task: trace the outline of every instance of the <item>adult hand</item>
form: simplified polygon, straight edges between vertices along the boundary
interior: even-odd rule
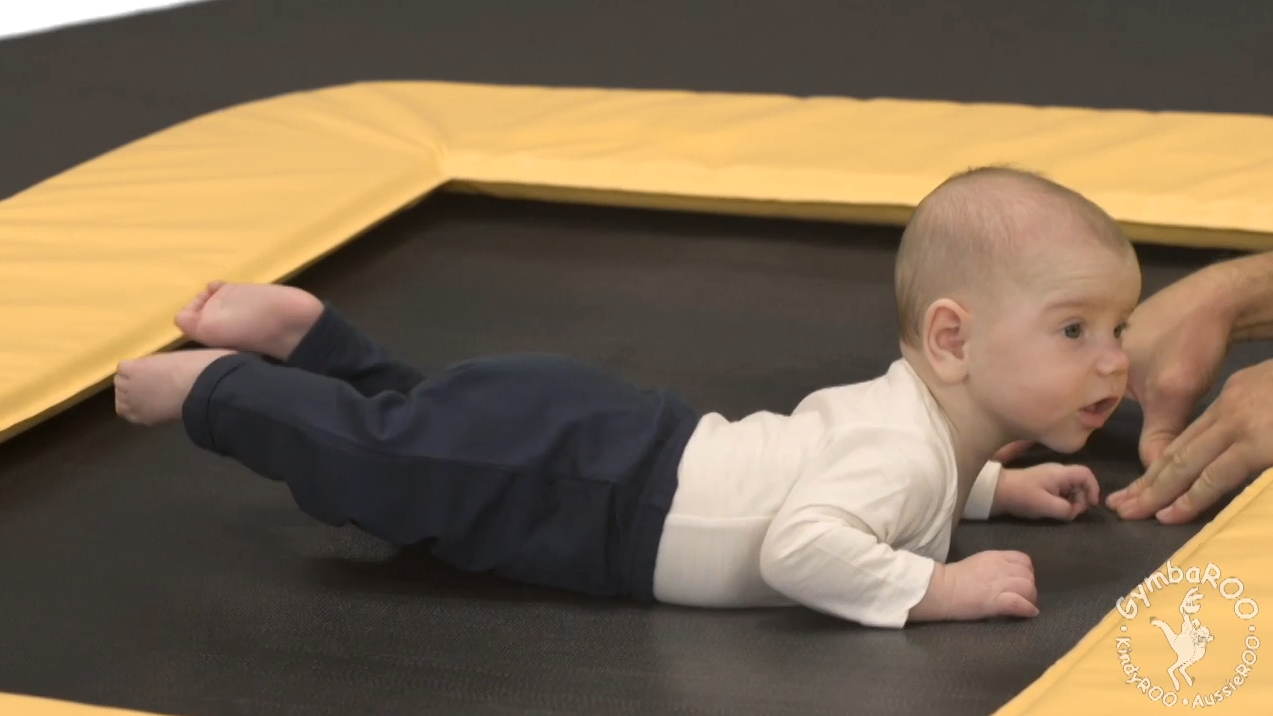
[[[1225,491],[1235,488],[1262,459],[1255,426],[1251,400],[1267,400],[1269,395],[1258,388],[1266,382],[1259,371],[1238,374],[1230,381],[1219,400],[1191,427],[1188,416],[1214,384],[1233,338],[1236,319],[1235,288],[1242,266],[1216,264],[1193,274],[1149,297],[1132,315],[1122,343],[1131,363],[1127,396],[1143,405],[1144,420],[1140,442],[1140,457],[1148,472],[1127,488],[1111,495],[1106,503],[1125,519],[1141,519],[1156,514],[1162,522],[1187,522],[1216,501]],[[1174,501],[1178,503],[1170,509],[1163,509]]]
[[[1172,442],[1185,430],[1191,414],[1204,394],[1212,388],[1229,349],[1234,320],[1225,306],[1226,284],[1205,268],[1154,294],[1133,312],[1123,338],[1123,346],[1131,364],[1127,389],[1129,398],[1141,403],[1144,419],[1140,442],[1140,455],[1143,465],[1148,467],[1159,460]]]
[[[1145,474],[1122,492],[1111,496],[1108,504],[1124,519],[1143,519],[1154,513],[1160,522],[1170,524],[1191,521],[1226,494],[1236,489],[1251,476],[1273,465],[1273,360],[1238,371],[1228,380],[1216,401],[1154,460]]]

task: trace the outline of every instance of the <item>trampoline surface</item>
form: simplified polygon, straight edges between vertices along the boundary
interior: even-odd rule
[[[856,628],[800,609],[711,612],[590,600],[449,572],[418,552],[391,550],[351,529],[331,530],[299,514],[284,489],[190,447],[177,427],[145,432],[117,420],[104,393],[4,445],[0,452],[0,645],[0,691],[192,716],[371,713],[989,714],[1024,689],[1200,527],[1120,522],[1102,508],[1072,524],[966,523],[955,536],[952,559],[989,548],[1022,549],[1035,558],[1043,615],[1026,622],[924,625],[896,632]],[[219,0],[174,11],[0,43],[0,197],[144,134],[235,102],[354,80],[396,78],[919,97],[1269,113],[1273,98],[1245,93],[1268,51],[1256,44],[1264,5],[1222,16],[1169,16],[1155,4],[1021,6],[1007,3],[898,2],[885,9],[834,2],[752,5],[643,3],[622,10],[580,1],[513,5],[411,3]],[[571,353],[638,381],[673,386],[699,406],[737,417],[757,409],[788,410],[813,388],[875,377],[896,355],[890,271],[898,230],[530,203],[442,194],[399,216],[297,278],[403,356],[431,370],[477,354],[527,349]],[[1076,459],[1093,465],[1106,493],[1135,477],[1139,413],[1129,403]],[[1149,292],[1218,257],[1213,253],[1140,247]],[[1273,355],[1262,343],[1235,350],[1228,369]]]

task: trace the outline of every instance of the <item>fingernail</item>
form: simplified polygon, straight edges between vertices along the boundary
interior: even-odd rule
[[[1114,508],[1119,517],[1123,519],[1131,519],[1135,516],[1132,507],[1135,505],[1129,504],[1122,504],[1115,508]]]

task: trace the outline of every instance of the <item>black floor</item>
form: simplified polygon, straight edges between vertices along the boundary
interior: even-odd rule
[[[117,421],[105,394],[0,448],[0,689],[189,716],[368,714],[988,714],[1028,685],[1198,528],[1119,523],[1102,510],[1071,525],[970,524],[955,536],[955,558],[986,547],[1024,549],[1036,559],[1044,615],[1026,623],[930,625],[893,633],[852,628],[801,610],[708,612],[591,601],[452,574],[415,554],[397,554],[349,530],[330,531],[298,514],[284,490],[188,447],[178,429],[143,431]],[[1259,3],[1238,14],[1182,16],[1157,3],[1020,5],[1006,2],[772,3],[763,12],[746,3],[468,3],[217,0],[180,11],[6,42],[0,52],[0,197],[154,129],[234,102],[324,84],[385,77],[909,96],[1273,112],[1255,69],[1269,65]],[[571,352],[633,379],[675,386],[700,406],[738,416],[757,409],[787,410],[815,387],[873,377],[895,357],[890,278],[895,231],[443,197],[434,198],[306,273],[298,283],[324,296],[401,354],[431,369],[480,353],[525,349]],[[1095,466],[1107,492],[1135,476],[1137,415],[1129,405],[1080,458]],[[1198,252],[1145,250],[1148,291],[1213,258]],[[1251,346],[1233,357],[1233,366],[1273,354],[1269,346]]]

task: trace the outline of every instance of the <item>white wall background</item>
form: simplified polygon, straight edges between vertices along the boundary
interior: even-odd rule
[[[0,0],[0,39],[42,32],[70,25],[80,24],[200,2],[206,2],[211,0]]]

